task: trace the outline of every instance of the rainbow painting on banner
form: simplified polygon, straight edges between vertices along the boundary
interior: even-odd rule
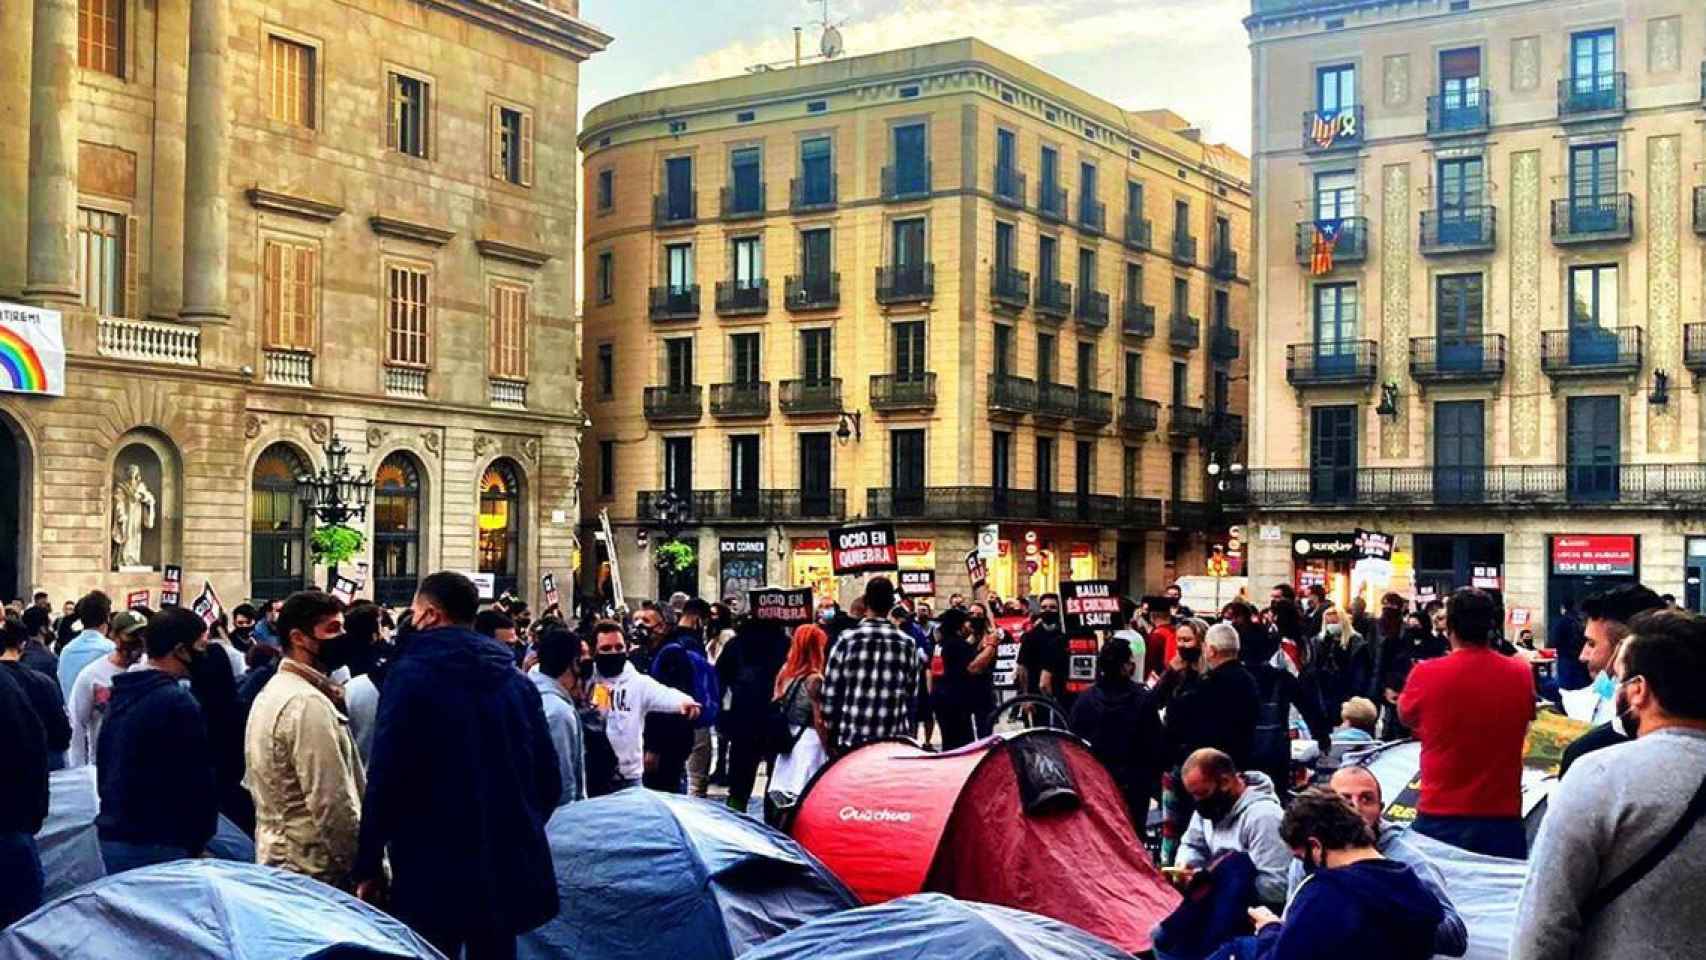
[[[65,355],[61,314],[57,311],[0,302],[0,391],[57,396],[63,396],[65,383]]]

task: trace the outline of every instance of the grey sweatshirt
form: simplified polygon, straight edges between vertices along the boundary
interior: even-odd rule
[[[1585,930],[1580,909],[1592,893],[1608,885],[1656,845],[1677,822],[1706,773],[1706,732],[1671,728],[1592,753],[1575,763],[1553,794],[1530,860],[1531,870],[1520,902],[1511,960],[1669,960],[1698,955],[1706,935],[1706,899],[1700,893],[1700,878],[1706,871],[1706,824],[1697,823],[1676,849],[1650,873],[1611,904]]]
[[[1256,893],[1264,904],[1281,905],[1286,901],[1288,868],[1293,859],[1291,852],[1280,836],[1279,828],[1284,814],[1271,780],[1263,773],[1249,771],[1242,774],[1246,788],[1227,816],[1218,821],[1207,820],[1200,813],[1194,813],[1181,840],[1177,862],[1181,867],[1204,868],[1224,853],[1239,852],[1247,854],[1257,870]]]

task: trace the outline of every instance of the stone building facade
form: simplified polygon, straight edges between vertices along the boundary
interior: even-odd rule
[[[379,480],[365,523],[369,594],[404,603],[418,575],[439,568],[491,572],[500,585],[533,596],[541,573],[566,575],[575,561],[580,414],[574,293],[575,139],[579,64],[610,40],[579,19],[576,0],[378,0],[284,4],[247,0],[35,0],[0,8],[0,29],[17,55],[0,64],[0,299],[60,311],[67,355],[64,397],[0,393],[0,534],[17,548],[0,575],[6,598],[40,587],[59,599],[99,586],[116,596],[158,587],[163,566],[181,566],[190,596],[209,579],[228,606],[248,596],[275,596],[325,577],[307,559],[308,520],[293,488],[296,475],[323,467],[332,436]],[[134,464],[155,502],[155,523],[143,525],[140,563],[120,563],[113,479]]]
[[[902,570],[933,571],[938,595],[969,591],[965,559],[984,525],[995,525],[1000,548],[988,585],[1001,596],[1042,593],[1066,579],[1117,578],[1133,593],[1203,569],[1209,545],[1224,538],[1206,466],[1241,460],[1244,357],[1238,346],[1249,304],[1247,161],[1167,111],[1130,113],[983,43],[965,39],[635,94],[593,108],[584,126],[584,369],[587,373],[587,512],[608,511],[625,592],[649,597],[680,589],[715,597],[766,581],[836,590],[826,540],[829,525],[862,518],[896,523]],[[695,548],[696,565],[662,577],[654,567],[662,494],[676,493],[688,508],[680,536]]]

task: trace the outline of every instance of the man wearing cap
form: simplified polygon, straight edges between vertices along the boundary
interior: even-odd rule
[[[148,621],[138,611],[126,610],[112,616],[108,634],[114,646],[110,653],[87,664],[76,676],[67,705],[72,735],[66,766],[72,768],[94,763],[101,726],[107,714],[114,677],[129,670],[140,658],[143,651],[143,632]]]

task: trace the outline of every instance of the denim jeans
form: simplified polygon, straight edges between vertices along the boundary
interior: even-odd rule
[[[101,840],[101,850],[108,877],[126,871],[191,857],[191,853],[185,848],[161,844],[144,844],[121,841]]]
[[[35,838],[26,832],[0,833],[0,930],[42,906],[44,878]]]
[[[1518,860],[1527,860],[1527,836],[1523,820],[1519,817],[1474,817],[1419,814],[1411,828],[1417,833],[1468,851],[1489,856]]]

